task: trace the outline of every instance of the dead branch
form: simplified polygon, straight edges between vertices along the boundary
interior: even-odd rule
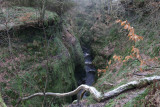
[[[150,84],[154,82],[154,81],[158,81],[160,80],[160,76],[155,76],[151,77],[146,77],[139,80],[133,81],[126,84],[122,85],[115,89],[111,91],[107,92],[103,94],[94,88],[94,87],[86,85],[81,85],[76,89],[73,91],[66,93],[55,93],[49,92],[45,93],[45,94],[41,92],[42,93],[36,93],[27,97],[22,98],[21,101],[27,100],[37,96],[46,96],[61,97],[72,96],[78,94],[81,89],[85,90],[91,93],[92,94],[94,99],[99,102],[100,101],[106,100],[117,95],[118,95],[123,92],[131,89],[140,88]]]
[[[22,98],[21,101],[27,100],[37,96],[48,96],[59,97],[63,97],[72,96],[78,94],[80,90],[83,90],[81,89],[88,91],[89,92],[94,96],[95,100],[100,101],[101,98],[100,97],[102,96],[100,92],[96,90],[97,89],[91,86],[85,85],[80,85],[78,88],[70,92],[66,93],[57,93],[47,92],[44,94],[43,92],[37,93],[34,94],[27,97]]]
[[[141,88],[152,83],[154,82],[152,81],[159,81],[160,80],[160,76],[155,76],[151,77],[146,77],[139,80],[133,81],[126,84],[122,85],[119,87],[115,89],[104,94],[103,98],[102,99],[102,100],[107,99],[108,99],[121,93],[128,90],[137,88]]]

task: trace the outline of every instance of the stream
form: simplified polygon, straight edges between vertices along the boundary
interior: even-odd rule
[[[85,84],[87,85],[91,85],[89,86],[93,85],[93,84],[95,80],[95,74],[96,70],[93,65],[92,62],[93,58],[92,60],[92,57],[90,53],[90,50],[88,48],[84,47],[83,48],[82,47],[85,61],[85,73],[86,71]]]
[[[83,52],[85,61],[85,68],[86,76],[84,80],[85,80],[85,84],[91,86],[92,86],[95,81],[95,74],[96,70],[92,63],[92,59],[93,61],[91,54],[90,53],[90,49],[85,47],[82,47]],[[86,92],[83,97],[84,98],[86,98],[88,96]]]

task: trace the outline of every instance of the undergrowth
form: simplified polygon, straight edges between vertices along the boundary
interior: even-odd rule
[[[50,29],[46,29],[48,41],[48,56],[46,56],[46,50],[45,39],[43,35],[44,32],[39,29],[33,28],[29,28],[22,32],[21,31],[15,32],[13,44],[13,48],[12,57],[8,55],[8,51],[3,50],[0,56],[2,58],[0,74],[4,73],[4,81],[0,84],[4,86],[1,87],[1,91],[7,105],[11,105],[15,106],[20,98],[37,92],[43,92],[45,88],[46,80],[48,77],[48,81],[46,91],[53,92],[61,93],[70,91],[77,87],[77,83],[75,77],[75,70],[76,65],[83,67],[83,62],[82,51],[79,43],[75,43],[75,47],[66,42],[61,39],[61,33],[55,33],[56,28],[55,30]],[[61,105],[65,103],[68,103],[72,101],[72,97],[62,98],[61,99],[57,98],[47,97],[46,100],[46,105]],[[37,97],[30,100],[24,101],[19,105],[26,106],[39,106],[42,104],[44,97]],[[5,45],[0,49],[5,49]],[[47,77],[46,75],[47,71],[49,73]],[[78,59],[80,61],[75,61]],[[65,46],[68,44],[68,47]],[[48,71],[46,68],[47,65]],[[4,54],[2,53],[7,52]]]

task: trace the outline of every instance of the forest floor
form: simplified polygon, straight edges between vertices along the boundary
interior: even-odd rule
[[[0,11],[0,31],[6,29],[6,26],[10,29],[16,28],[20,28],[22,26],[33,26],[38,23],[39,17],[40,17],[38,9],[36,9],[29,7],[23,7],[14,6],[7,8],[8,7],[3,7]],[[45,17],[45,21],[47,21],[54,20],[57,16],[57,14],[53,12],[47,11],[46,12]]]

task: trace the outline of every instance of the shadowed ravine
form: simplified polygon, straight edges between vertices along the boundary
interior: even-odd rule
[[[82,48],[83,52],[85,61],[85,68],[86,76],[84,80],[85,80],[85,84],[91,86],[92,86],[95,81],[95,74],[96,70],[94,66],[92,64],[92,55],[90,53],[90,49],[86,47],[84,47]],[[86,92],[83,97],[84,98],[86,98],[87,94]]]
[[[95,72],[96,70],[92,64],[92,57],[90,53],[90,50],[88,48],[84,47],[83,46],[83,50],[85,62],[85,69],[86,73],[85,82],[86,85],[91,85],[89,86],[93,85],[93,84],[95,80]]]

